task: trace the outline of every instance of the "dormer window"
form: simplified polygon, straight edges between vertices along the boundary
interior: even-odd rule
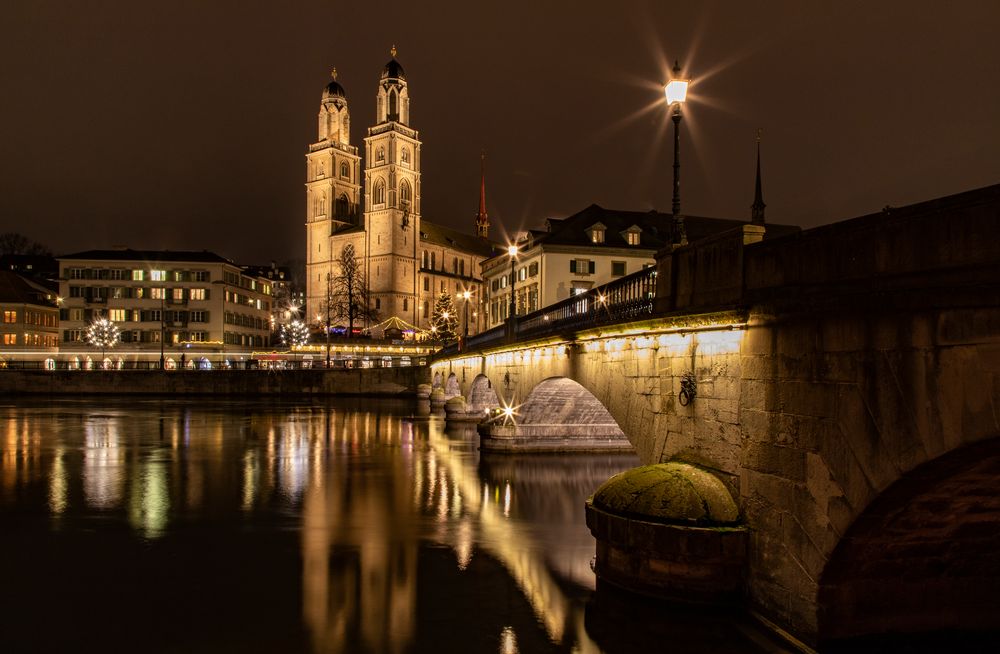
[[[641,228],[636,225],[633,225],[624,232],[622,233],[628,245],[641,245]]]
[[[587,230],[590,241],[595,244],[603,244],[605,241],[605,232],[606,228],[602,223],[597,223],[589,228]]]

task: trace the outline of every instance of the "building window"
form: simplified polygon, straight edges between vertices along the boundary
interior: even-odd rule
[[[381,307],[381,302],[380,298],[375,298],[375,309],[380,311]]]
[[[382,179],[378,179],[375,183],[373,197],[373,203],[376,205],[385,204],[385,185]]]
[[[183,271],[175,271],[174,274],[174,281],[179,282],[186,281],[185,276],[186,278],[186,273]]]
[[[626,262],[622,261],[612,261],[611,266],[611,272],[612,276],[622,276],[626,275]]]
[[[108,313],[109,313],[109,319],[113,322],[125,322],[127,319],[127,311],[124,309],[110,309]]]
[[[115,280],[123,280],[127,279],[128,271],[121,269],[112,269],[110,272],[110,279]]]
[[[408,298],[404,298],[402,308],[403,312],[407,312],[408,310]]]
[[[527,267],[523,267],[518,270],[518,277],[517,277],[519,281],[523,281],[527,279]]]
[[[491,283],[491,289],[494,293],[495,292],[500,288],[500,280],[498,279],[493,279]]]
[[[165,299],[166,296],[165,289],[161,287],[155,287],[150,289],[150,297],[153,299]]]
[[[531,277],[538,275],[538,267],[539,265],[537,261],[529,264],[528,269],[528,276]]]
[[[425,276],[423,280],[423,290],[429,292],[430,290],[430,278]]]
[[[13,323],[17,322],[17,311],[4,311],[4,323]]]
[[[3,335],[4,339],[4,345],[16,345],[16,334],[7,333]]]
[[[84,321],[84,309],[80,308],[69,308],[68,319],[71,321]]]
[[[205,282],[209,281],[209,275],[208,271],[197,271],[194,273],[195,281],[201,282]]]
[[[422,311],[426,317],[429,313],[429,302],[424,300],[423,304]]]
[[[576,274],[581,275],[594,274],[595,270],[595,262],[591,260],[578,259],[570,260],[570,272]]]
[[[381,163],[385,162],[385,151],[383,147],[378,147],[376,154],[376,162]]]
[[[427,269],[428,265],[428,253],[426,250],[422,250],[421,261],[421,268]]]
[[[430,268],[433,270],[436,269],[436,254],[435,252],[431,252],[431,264]]]
[[[144,281],[144,270],[132,270],[132,281]]]
[[[626,233],[626,240],[629,245],[640,245],[640,232],[636,231],[630,231]]]
[[[206,295],[206,289],[202,288],[193,288],[189,290],[191,300],[205,300],[207,296]]]
[[[601,244],[605,242],[605,225],[598,223],[589,228],[588,232],[590,241],[596,244]]]
[[[206,312],[202,311],[194,311],[190,312],[190,321],[192,322],[202,323],[206,322]]]
[[[443,279],[440,283],[440,292],[443,293],[446,291],[446,283]]]
[[[410,184],[404,179],[400,184],[399,190],[400,196],[400,207],[406,208],[410,205],[412,196]]]
[[[183,301],[184,297],[184,288],[173,288],[172,291],[172,295],[173,301],[178,302]]]
[[[408,148],[404,146],[401,150],[400,158],[403,165],[408,166],[410,165],[410,153]]]
[[[346,194],[342,194],[336,201],[336,212],[335,212],[338,217],[345,217],[349,216],[350,208],[349,201]]]
[[[465,275],[465,264],[464,266],[465,261],[463,258],[459,263],[459,274],[463,276]]]
[[[166,271],[160,270],[154,270],[150,272],[150,279],[153,281],[167,281],[167,275]]]
[[[340,166],[340,177],[345,179],[349,179],[350,175],[349,167],[346,162],[342,162]]]

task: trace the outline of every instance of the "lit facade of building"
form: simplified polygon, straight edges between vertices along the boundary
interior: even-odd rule
[[[394,57],[384,68],[377,89],[376,124],[369,128],[364,143],[364,168],[357,147],[350,144],[350,116],[345,92],[334,76],[323,92],[319,116],[318,141],[310,145],[307,155],[307,248],[306,317],[321,323],[329,281],[339,275],[338,259],[346,247],[352,247],[364,273],[370,304],[381,320],[394,316],[423,329],[428,329],[435,298],[443,292],[450,293],[459,307],[463,290],[479,295],[480,263],[492,254],[495,247],[487,238],[484,219],[476,237],[425,220],[422,215],[421,192],[421,144],[418,131],[410,126],[410,98],[405,73]],[[470,319],[470,332],[475,333],[475,321]]]
[[[675,225],[672,215],[653,211],[643,212],[606,209],[595,204],[565,219],[549,219],[544,230],[531,230],[520,235],[514,273],[517,314],[524,315],[566,299],[573,295],[610,282],[655,264],[654,256],[657,251],[673,242]],[[484,261],[482,265],[484,282],[481,309],[483,330],[502,325],[510,314],[511,266],[510,256],[505,252]],[[695,241],[744,225],[744,221],[693,216],[685,216],[684,221],[688,240]],[[795,227],[771,225],[767,236],[776,236],[796,231]]]
[[[39,352],[57,352],[59,329],[59,313],[56,293],[43,286],[12,272],[0,271],[0,349],[3,353],[32,351]]]
[[[119,328],[121,335],[120,349],[160,351],[161,337],[165,348],[196,347],[203,350],[238,351],[269,346],[272,285],[266,278],[246,274],[241,267],[218,255],[208,252],[96,250],[59,257],[61,309],[61,342],[63,347],[84,346],[83,339],[90,322],[99,315],[108,318]]]

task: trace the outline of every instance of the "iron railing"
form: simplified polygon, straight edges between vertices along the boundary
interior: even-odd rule
[[[518,316],[512,324],[510,320],[505,324],[469,338],[462,349],[457,343],[444,348],[437,355],[453,355],[464,350],[483,348],[501,344],[508,340],[526,340],[561,332],[587,329],[603,325],[636,321],[653,316],[657,273],[655,267],[649,267],[524,316]]]

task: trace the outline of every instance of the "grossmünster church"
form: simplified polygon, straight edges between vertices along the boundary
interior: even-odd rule
[[[422,211],[421,143],[418,132],[411,124],[411,98],[406,76],[393,47],[391,60],[384,66],[377,84],[375,120],[364,139],[363,155],[351,141],[349,106],[345,89],[333,78],[322,92],[316,141],[308,146],[307,161],[307,299],[306,316],[312,319],[321,314],[327,290],[328,274],[339,275],[338,259],[346,246],[351,245],[363,269],[371,303],[381,321],[394,316],[423,329],[428,329],[435,300],[442,292],[450,293],[459,312],[463,311],[461,293],[470,289],[474,298],[469,305],[469,333],[477,333],[480,263],[493,253],[494,244],[488,240],[488,224],[482,187],[478,214],[468,222],[478,232],[474,237],[423,219]]]

